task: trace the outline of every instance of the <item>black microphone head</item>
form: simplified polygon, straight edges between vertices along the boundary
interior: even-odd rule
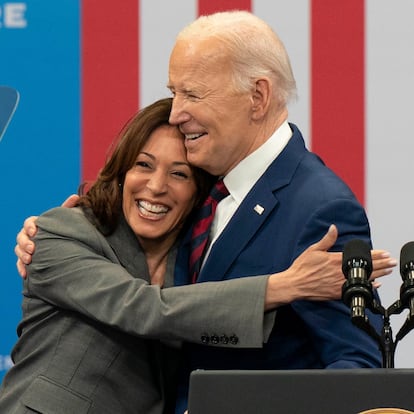
[[[355,239],[350,241],[344,246],[342,264],[342,270],[345,276],[348,277],[348,273],[351,268],[359,267],[365,269],[367,273],[367,277],[371,276],[372,270],[372,263],[371,250],[369,245],[365,242],[359,239]]]
[[[400,273],[403,280],[404,280],[408,277],[408,273],[410,270],[414,270],[414,242],[408,242],[401,248],[400,257]]]

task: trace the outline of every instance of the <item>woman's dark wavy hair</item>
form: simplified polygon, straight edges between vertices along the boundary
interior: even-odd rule
[[[127,171],[132,168],[138,155],[154,130],[163,125],[169,125],[169,117],[172,105],[172,98],[166,98],[157,101],[136,113],[123,127],[114,143],[115,145],[103,168],[89,190],[86,191],[87,183],[81,185],[78,192],[81,196],[78,204],[87,214],[88,218],[106,234],[113,233],[122,212],[122,187]],[[208,194],[215,180],[213,176],[198,168],[192,167],[197,189],[195,208],[199,207]]]

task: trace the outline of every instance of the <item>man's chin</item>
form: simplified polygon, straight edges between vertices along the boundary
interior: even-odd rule
[[[187,159],[188,161],[191,165],[202,169],[207,170],[208,166],[208,163],[206,163],[204,157],[200,156],[200,153],[195,151],[187,150]]]
[[[199,154],[195,151],[187,150],[187,159],[190,164],[195,166],[201,168],[200,165],[202,165],[202,159],[200,159]]]

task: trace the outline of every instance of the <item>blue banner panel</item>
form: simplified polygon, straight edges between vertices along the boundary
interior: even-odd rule
[[[1,277],[0,304],[0,381],[11,364],[10,353],[17,338],[16,328],[21,316],[21,299],[22,281],[16,270],[14,250],[16,235],[26,217],[38,214],[61,203],[68,195],[77,191],[80,178],[80,8],[79,0],[44,0],[0,1],[0,84],[16,88],[20,94],[20,102],[0,144],[0,209],[1,213],[0,250],[0,273]]]

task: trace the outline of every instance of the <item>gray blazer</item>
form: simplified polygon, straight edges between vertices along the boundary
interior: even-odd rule
[[[228,347],[261,347],[266,336],[263,314],[266,277],[243,278],[230,282],[218,282],[163,289],[149,283],[149,275],[144,255],[134,234],[124,220],[113,234],[106,238],[86,218],[80,209],[55,208],[45,213],[38,220],[39,230],[35,240],[36,248],[32,263],[28,268],[29,277],[24,281],[23,300],[23,318],[18,327],[19,338],[12,352],[14,364],[5,377],[0,392],[0,412],[17,414],[37,412],[46,414],[167,413],[172,411],[175,365],[179,360],[179,350],[165,344],[179,341],[202,342],[204,337],[215,335],[235,338],[239,341],[225,341],[217,345]],[[175,255],[175,250],[169,256],[166,286],[171,286]]]

